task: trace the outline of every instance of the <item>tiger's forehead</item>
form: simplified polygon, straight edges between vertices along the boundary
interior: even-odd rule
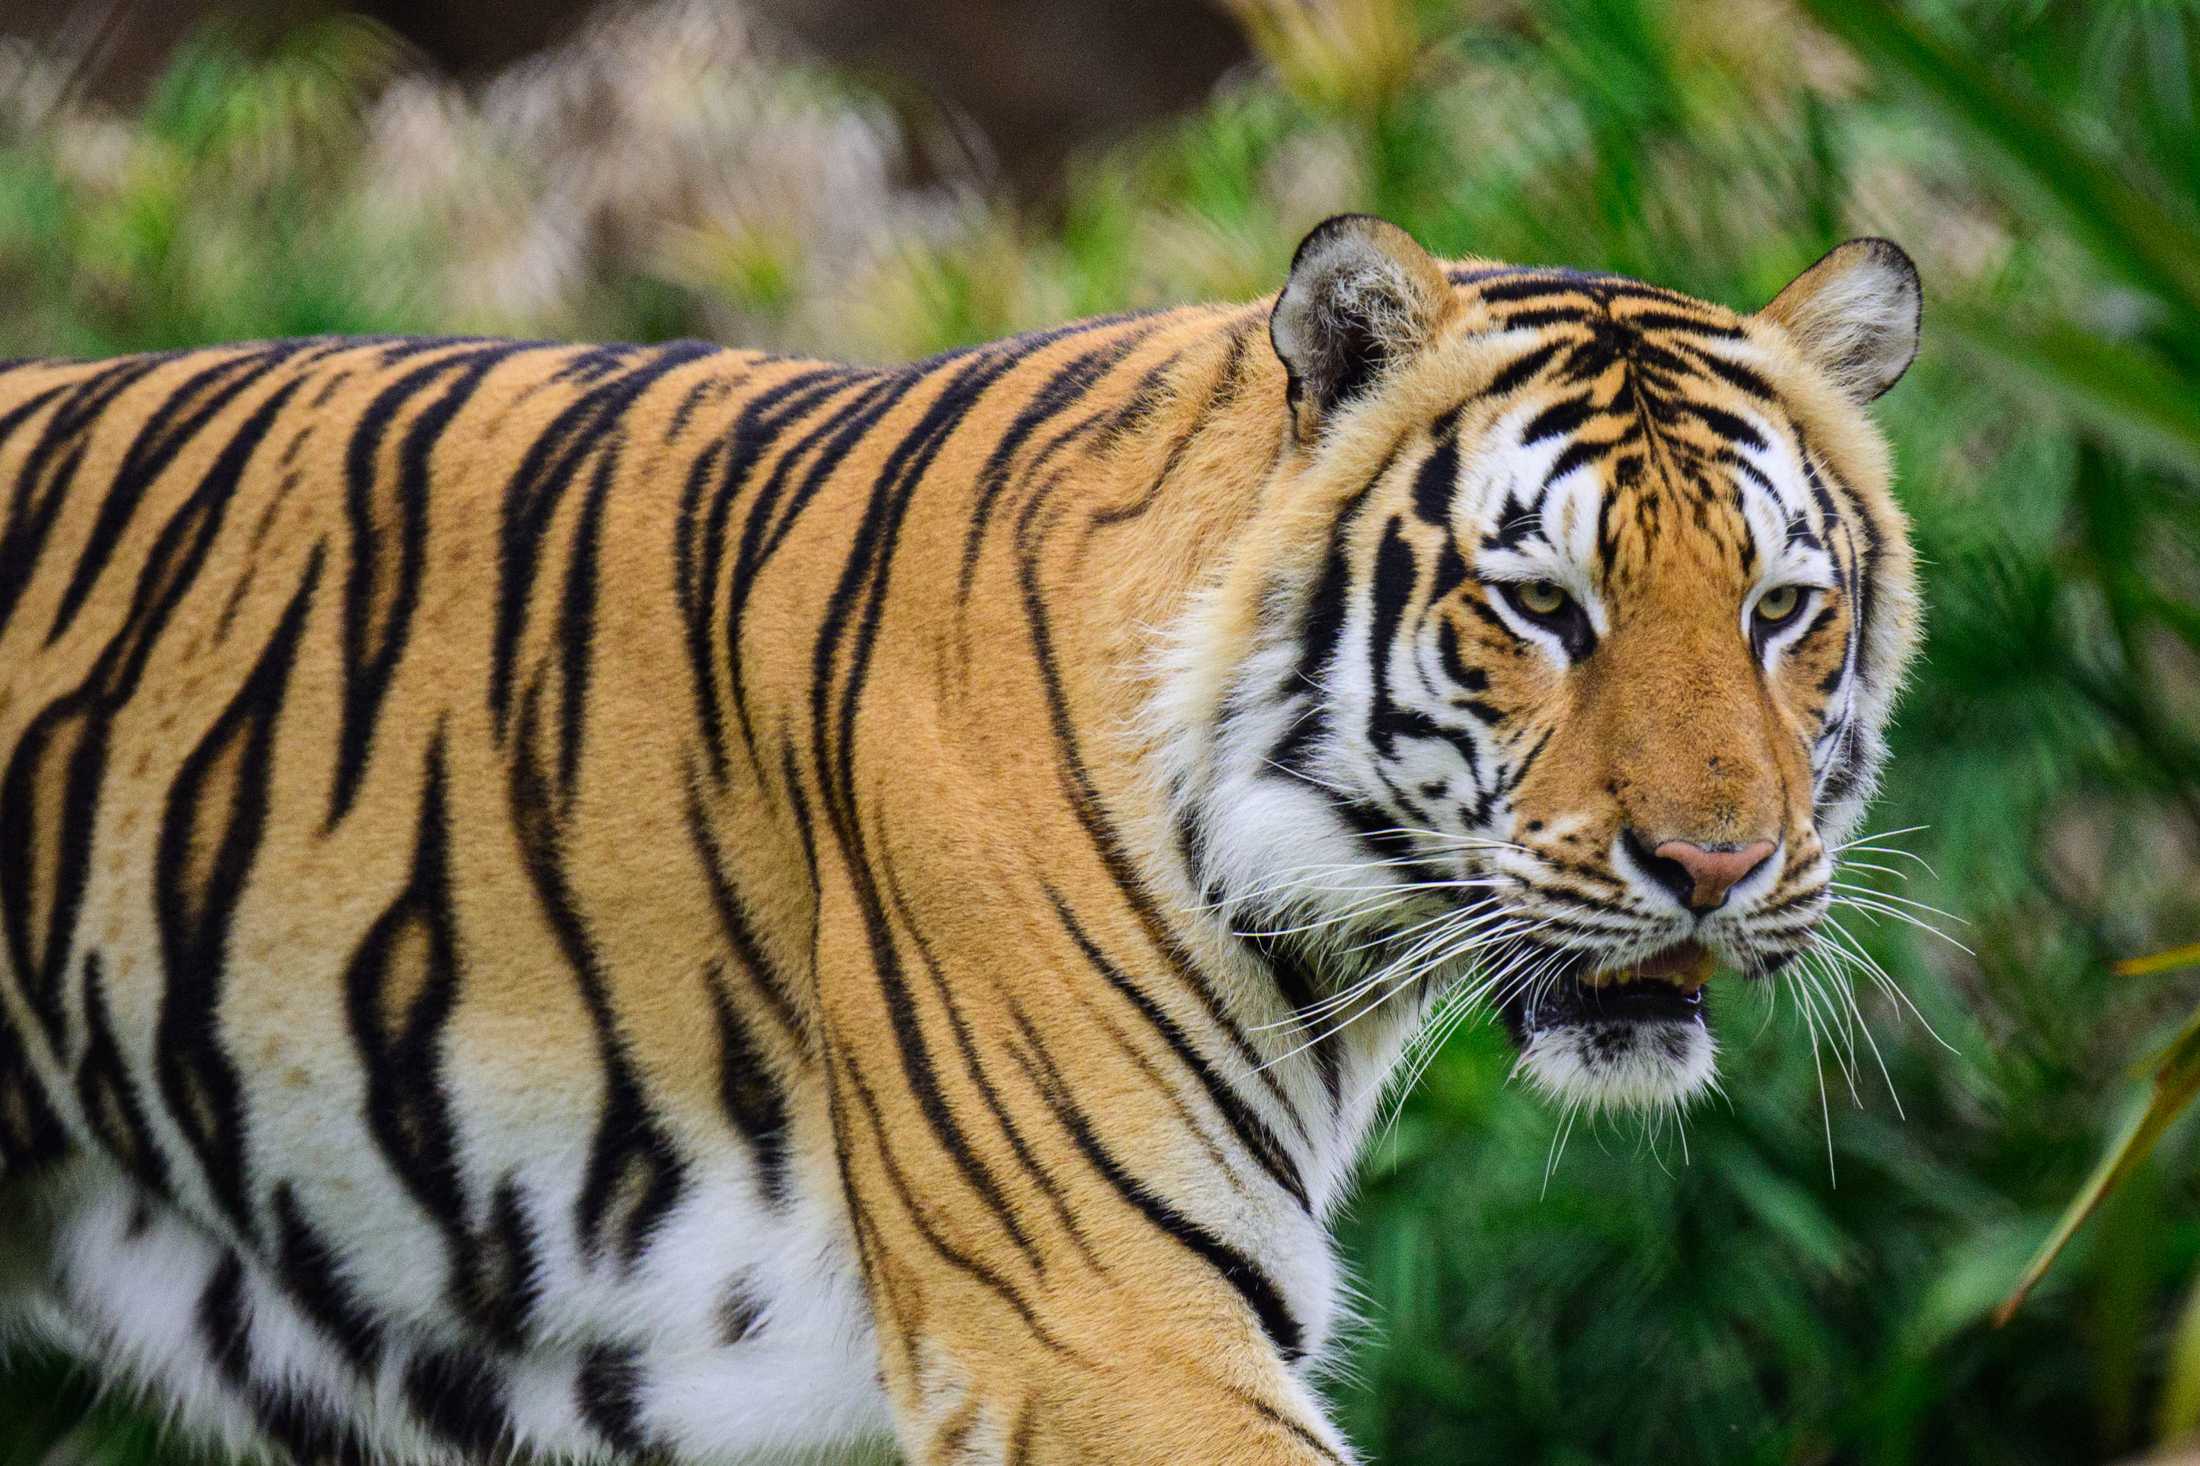
[[[1668,570],[1744,583],[1810,557],[1834,508],[1818,486],[1761,353],[1741,318],[1726,308],[1624,277],[1493,266],[1452,268],[1467,333],[1506,344],[1512,354],[1483,398],[1492,408],[1460,441],[1457,512],[1470,523],[1482,565],[1498,573],[1554,579],[1578,591],[1603,594],[1634,588]]]

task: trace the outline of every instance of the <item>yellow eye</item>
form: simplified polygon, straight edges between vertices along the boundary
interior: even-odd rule
[[[1803,603],[1804,595],[1802,588],[1791,585],[1772,588],[1763,593],[1756,603],[1755,614],[1763,623],[1774,624],[1784,622],[1794,616]]]
[[[1529,614],[1539,617],[1548,617],[1558,614],[1568,604],[1568,595],[1556,583],[1546,580],[1517,583],[1513,588],[1514,597],[1521,608]]]

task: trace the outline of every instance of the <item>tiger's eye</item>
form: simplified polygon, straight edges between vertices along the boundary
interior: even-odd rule
[[[1564,590],[1550,580],[1539,580],[1520,584],[1514,592],[1521,607],[1533,616],[1554,616],[1566,606],[1568,598]]]
[[[1784,622],[1794,615],[1802,603],[1803,596],[1800,587],[1789,585],[1776,587],[1766,591],[1758,599],[1755,610],[1757,617],[1768,623]]]

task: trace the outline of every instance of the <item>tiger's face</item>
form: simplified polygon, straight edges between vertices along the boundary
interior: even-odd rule
[[[1346,219],[1309,238],[1273,323],[1307,450],[1301,484],[1331,510],[1322,562],[1263,606],[1264,642],[1236,699],[1237,734],[1255,733],[1258,763],[1208,815],[1201,847],[1243,930],[1269,945],[1296,944],[1334,972],[1333,1013],[1452,994],[1498,1007],[1538,1088],[1591,1107],[1681,1103],[1714,1079],[1704,986],[1716,969],[1768,981],[1823,942],[1835,851],[1853,828],[1878,772],[1891,699],[1916,637],[1911,553],[1864,404],[1898,377],[1914,350],[1919,292],[1906,256],[1879,241],[1844,245],[1753,318],[1619,278],[1471,265],[1442,270],[1386,225]]]

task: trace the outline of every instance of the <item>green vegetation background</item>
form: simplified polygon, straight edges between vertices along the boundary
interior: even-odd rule
[[[1531,6],[1371,0],[1239,0],[1264,60],[1193,117],[1085,161],[1056,209],[1017,211],[969,177],[906,184],[863,141],[907,136],[893,106],[661,5],[577,51],[469,95],[416,79],[380,34],[336,23],[255,50],[206,36],[128,116],[77,101],[53,59],[0,50],[0,354],[87,354],[317,331],[470,330],[641,338],[686,334],[875,358],[916,353],[1088,311],[1270,290],[1304,227],[1343,207],[1384,212],[1440,251],[1621,270],[1746,308],[1847,235],[1887,233],[1919,257],[1928,289],[1926,354],[1882,405],[1927,566],[1932,626],[1873,828],[1895,831],[1840,918],[1909,996],[1857,985],[1871,1036],[1851,1081],[1787,1000],[1720,991],[1727,1099],[1693,1114],[1685,1136],[1583,1128],[1553,1165],[1556,1116],[1505,1083],[1509,1053],[1487,1025],[1459,1031],[1377,1144],[1343,1233],[1369,1320],[1333,1388],[1354,1437],[1380,1462],[2077,1462],[2141,1454],[2200,1426],[2200,1145],[2188,1123],[2126,1184],[2008,1328],[1987,1317],[2142,1090],[2142,1063],[2200,998],[2200,975],[2112,976],[2109,961],[2200,938],[2200,9],[2188,0],[2071,3],[1569,0]],[[18,1355],[0,1382],[0,1462],[174,1463],[193,1458],[56,1361]],[[1924,903],[1963,950],[1922,934],[1872,890]]]

